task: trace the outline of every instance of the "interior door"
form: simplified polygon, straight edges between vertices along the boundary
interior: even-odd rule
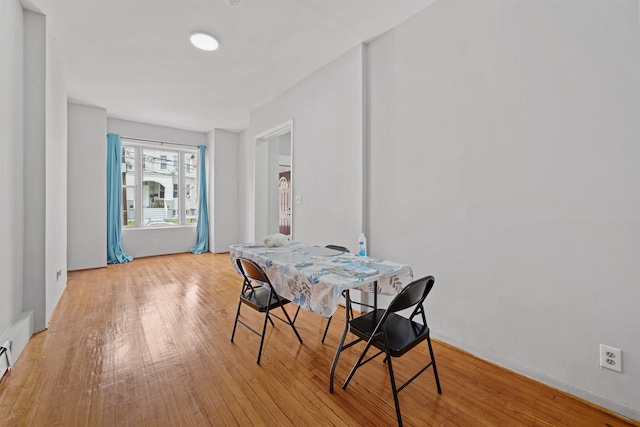
[[[290,176],[292,174],[288,171],[279,173],[279,233],[290,236],[291,212]]]

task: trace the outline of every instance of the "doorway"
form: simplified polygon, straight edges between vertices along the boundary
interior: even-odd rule
[[[255,170],[255,241],[261,241],[266,235],[280,233],[293,238],[293,208],[292,204],[293,186],[293,119],[276,126],[255,136],[256,149]]]
[[[290,230],[291,220],[291,204],[290,181],[291,171],[280,172],[279,187],[279,233],[290,236],[291,232]]]

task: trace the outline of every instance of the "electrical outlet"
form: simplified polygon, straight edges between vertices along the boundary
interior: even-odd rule
[[[622,370],[622,356],[621,358],[622,350],[601,344],[600,347],[600,366],[609,369],[619,372],[623,371]]]

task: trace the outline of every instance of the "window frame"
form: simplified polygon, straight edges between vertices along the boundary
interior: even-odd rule
[[[173,208],[177,210],[178,223],[170,226],[171,228],[182,227],[196,227],[200,213],[197,209],[197,214],[194,222],[187,223],[186,206],[186,178],[185,155],[194,155],[198,165],[200,164],[199,153],[198,147],[167,143],[142,142],[137,140],[130,140],[123,137],[121,140],[123,151],[125,147],[133,148],[134,152],[134,185],[121,184],[123,190],[134,188],[134,197],[135,225],[123,225],[123,230],[159,228],[150,224],[144,224],[143,213],[144,209],[142,200],[143,196],[142,191],[144,179],[144,149],[171,152],[177,154],[178,170],[178,190],[177,205]],[[196,171],[195,184],[194,189],[198,191],[200,168],[198,167]],[[172,188],[164,188],[165,194],[175,195],[173,185]],[[124,199],[123,205],[128,202]]]

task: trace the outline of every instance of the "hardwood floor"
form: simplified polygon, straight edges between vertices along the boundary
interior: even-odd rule
[[[268,330],[260,366],[255,363],[260,338],[240,325],[233,345],[230,340],[241,281],[231,266],[229,254],[177,255],[137,259],[131,263],[69,273],[69,282],[47,331],[34,335],[14,367],[0,385],[0,425],[5,426],[264,426],[391,426],[397,424],[386,366],[377,360],[360,369],[345,392],[340,387],[357,356],[358,349],[347,350],[341,358],[336,375],[336,393],[328,393],[329,367],[344,323],[342,310],[335,316],[324,345],[320,342],[327,320],[302,309],[296,323],[305,344],[300,345],[290,328],[280,322]],[[438,396],[431,371],[424,374],[399,394],[404,423],[408,426],[639,426],[573,397],[473,357],[448,345],[433,341],[444,394]],[[400,381],[419,365],[424,346],[398,360],[393,366]],[[242,315],[247,321],[261,326],[260,314],[243,308]]]

